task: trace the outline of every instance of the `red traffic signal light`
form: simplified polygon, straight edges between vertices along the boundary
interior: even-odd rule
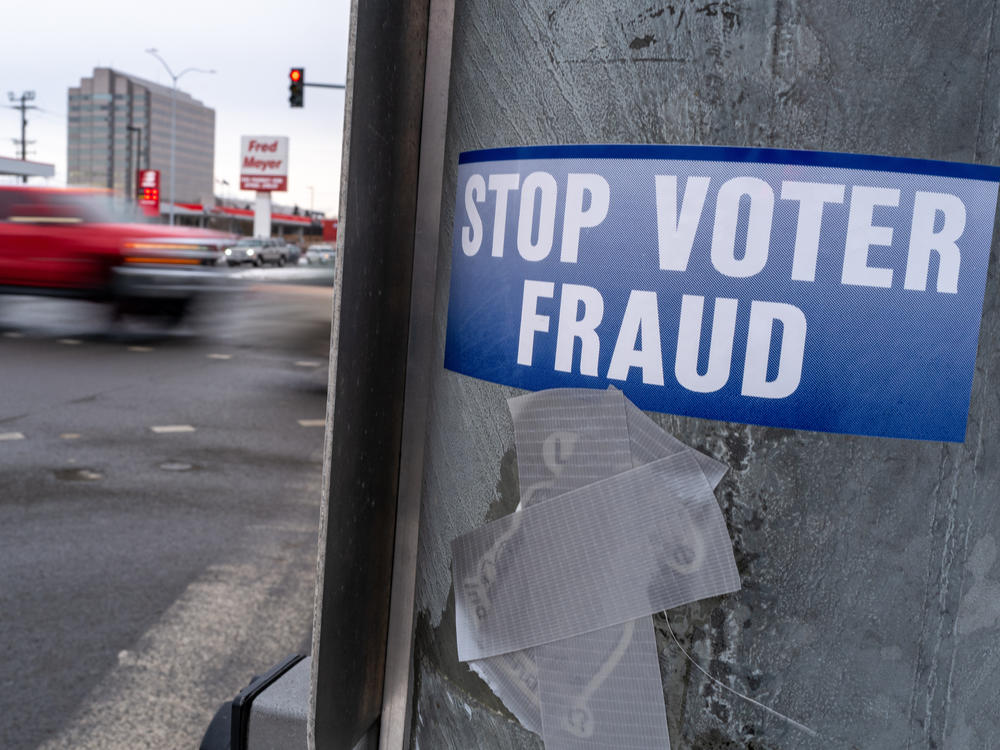
[[[304,89],[304,68],[291,68],[289,75],[290,82],[289,91],[289,103],[291,107],[303,107]]]

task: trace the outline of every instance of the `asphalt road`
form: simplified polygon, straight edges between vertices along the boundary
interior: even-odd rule
[[[4,650],[0,678],[0,747],[10,750],[25,748],[195,748],[219,703],[234,696],[251,678],[292,652],[309,650],[322,464],[331,288],[305,285],[290,270],[253,279],[245,293],[202,310],[196,322],[169,334],[133,320],[108,330],[106,311],[87,304],[0,296],[0,642]]]

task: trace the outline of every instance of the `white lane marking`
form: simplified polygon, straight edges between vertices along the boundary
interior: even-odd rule
[[[81,340],[69,338],[61,339],[57,340],[58,343],[65,345],[74,346],[79,345],[83,342]]]
[[[303,360],[297,361],[294,364],[299,367],[306,367],[313,368],[318,367],[322,364],[317,361],[312,361]]]
[[[188,433],[196,431],[196,428],[190,425],[163,425],[159,426],[151,426],[150,429],[155,433],[161,434],[170,433]]]
[[[21,440],[25,439],[25,434],[18,432],[11,432],[7,433],[0,433],[0,441],[8,441]]]
[[[249,287],[252,292],[295,297],[322,298],[328,298],[332,297],[333,289],[332,285],[328,286],[314,286],[283,284],[254,284]]]
[[[144,346],[129,346],[128,349],[129,351],[138,352],[149,352],[154,351],[154,347]]]
[[[117,659],[61,723],[57,733],[40,744],[40,750],[79,750],[144,747],[157,748],[197,747],[219,703],[219,685],[245,684],[247,671],[265,669],[286,656],[287,646],[307,638],[314,593],[315,561],[292,558],[282,543],[302,537],[274,531],[267,533],[256,532],[253,550],[261,558],[208,566],[146,631],[117,654]],[[136,717],[148,716],[156,711],[156,721],[138,721]]]
[[[326,423],[326,419],[298,419],[298,424],[303,427],[324,427]]]
[[[211,359],[222,360],[228,360],[232,358],[232,355],[228,354],[214,353],[207,354],[207,358]]]
[[[19,339],[24,338],[24,334],[19,332],[10,331],[8,332],[4,332],[3,335],[6,338],[15,339]]]
[[[72,440],[79,439],[82,435],[78,433],[62,433],[59,437],[65,440]]]

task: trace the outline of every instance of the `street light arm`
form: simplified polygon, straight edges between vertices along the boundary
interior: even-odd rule
[[[215,74],[216,71],[213,69],[203,69],[195,67],[189,67],[180,72],[176,77],[176,80],[178,80],[184,75],[189,72],[196,72],[208,74]]]
[[[145,51],[155,57],[164,66],[175,85],[179,76],[175,76],[167,62],[160,56],[155,48],[147,48]]]

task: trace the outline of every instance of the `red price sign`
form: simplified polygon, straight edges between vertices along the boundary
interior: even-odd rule
[[[141,206],[158,210],[160,200],[159,196],[160,174],[159,170],[138,170],[137,177],[137,203]]]

